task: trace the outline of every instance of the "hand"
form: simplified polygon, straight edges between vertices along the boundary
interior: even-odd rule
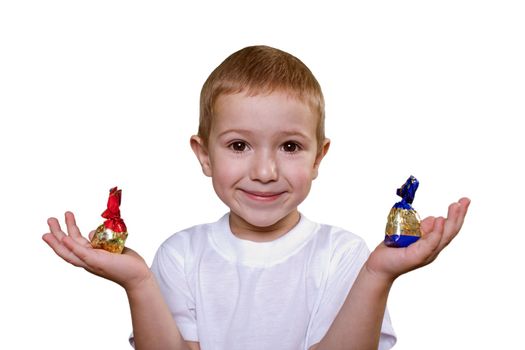
[[[422,237],[416,242],[405,248],[396,248],[388,247],[382,242],[372,253],[365,264],[365,268],[374,275],[378,276],[392,283],[400,275],[428,264],[435,260],[438,255],[452,240],[457,234],[461,228],[470,203],[469,198],[462,198],[457,202],[450,205],[448,209],[448,215],[446,219],[442,217],[427,217],[421,223]]]
[[[50,231],[42,236],[43,240],[54,250],[57,255],[74,266],[81,267],[94,274],[115,282],[122,286],[127,290],[137,287],[144,281],[151,277],[151,273],[143,258],[130,248],[124,248],[122,254],[111,253],[101,249],[96,249],[92,248],[90,241],[82,236],[76,224],[74,215],[70,212],[65,212],[65,220],[68,234],[66,235],[62,230],[56,218],[52,218],[48,219],[48,224]],[[90,238],[91,238],[95,231],[91,231]]]

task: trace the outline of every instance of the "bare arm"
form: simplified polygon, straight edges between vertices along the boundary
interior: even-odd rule
[[[333,349],[377,349],[378,347],[382,322],[388,296],[392,282],[378,280],[364,268],[360,272],[342,307],[332,325],[321,342],[311,347],[310,350]]]
[[[464,197],[458,203],[454,203],[449,206],[447,219],[430,217],[425,219],[420,225],[424,235],[419,241],[406,248],[389,248],[382,243],[372,253],[361,270],[336,318],[323,339],[313,346],[309,350],[325,350],[349,349],[367,350],[378,349],[382,322],[390,289],[395,279],[405,273],[431,263],[458,233],[463,223],[470,201]]]
[[[199,344],[195,342],[188,342],[184,341],[168,308],[162,296],[154,276],[150,273],[150,277],[139,286],[132,288],[126,290],[130,306],[135,344],[136,350],[151,349],[176,349],[195,350],[200,349]]]
[[[138,350],[170,349],[191,350],[199,349],[198,343],[184,341],[166,304],[154,277],[144,260],[132,249],[125,248],[122,254],[116,254],[97,249],[93,249],[89,241],[81,235],[72,213],[66,212],[65,217],[68,235],[66,235],[55,218],[51,218],[47,221],[51,232],[43,235],[43,239],[61,258],[75,266],[83,268],[89,272],[112,281],[122,286],[126,291],[129,301],[135,340],[135,345]]]

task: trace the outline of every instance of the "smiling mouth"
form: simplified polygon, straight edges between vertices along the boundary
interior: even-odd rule
[[[283,194],[285,193],[285,191],[281,192],[263,192],[242,190],[242,191],[248,198],[259,201],[268,202],[273,201],[277,199]]]

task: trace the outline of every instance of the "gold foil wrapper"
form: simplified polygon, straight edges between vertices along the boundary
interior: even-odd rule
[[[128,234],[127,232],[115,232],[108,228],[107,229],[103,223],[96,230],[91,241],[91,245],[95,248],[100,248],[113,253],[122,253]]]
[[[418,214],[414,209],[410,209],[397,208],[393,207],[390,212],[387,219],[387,223],[385,233],[389,236],[414,236],[421,237],[420,226],[420,219]]]

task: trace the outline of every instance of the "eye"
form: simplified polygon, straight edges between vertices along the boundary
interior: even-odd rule
[[[288,153],[294,153],[300,150],[300,146],[295,142],[291,141],[286,141],[282,146],[283,151],[287,152]]]
[[[243,152],[247,149],[247,145],[245,142],[241,141],[234,141],[236,142],[232,142],[229,146],[233,151],[238,152]]]

